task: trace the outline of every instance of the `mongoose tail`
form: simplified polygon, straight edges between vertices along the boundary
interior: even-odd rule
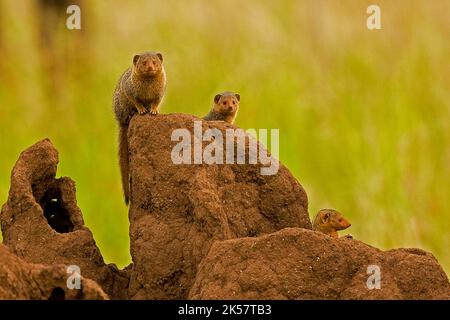
[[[128,130],[128,125],[120,125],[119,132],[119,162],[121,174],[124,199],[127,206],[129,204],[130,188],[129,169],[129,165],[128,142],[128,138],[127,134]]]

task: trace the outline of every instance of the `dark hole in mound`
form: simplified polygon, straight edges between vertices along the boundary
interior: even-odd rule
[[[64,205],[61,199],[61,190],[58,188],[50,188],[46,193],[41,202],[41,207],[43,208],[45,219],[46,217],[47,221],[52,228],[59,233],[64,233],[73,232],[74,226],[70,218],[70,214]]]
[[[65,300],[65,292],[61,287],[57,287],[53,289],[48,299],[49,300]]]

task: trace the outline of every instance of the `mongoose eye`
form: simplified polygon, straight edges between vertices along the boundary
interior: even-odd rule
[[[233,101],[233,105],[236,105],[236,101]]]
[[[342,222],[342,218],[341,218],[337,220],[340,222]]]
[[[224,101],[223,103],[224,107],[226,105],[226,101]]]

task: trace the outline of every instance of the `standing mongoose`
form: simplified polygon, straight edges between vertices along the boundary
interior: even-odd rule
[[[114,110],[116,119],[119,125],[119,163],[121,172],[122,184],[125,202],[128,206],[130,195],[129,163],[128,146],[128,139],[127,135],[129,123],[132,117],[137,113],[141,115],[150,111],[150,114],[155,115],[158,113],[158,107],[164,95],[166,84],[166,76],[163,64],[163,57],[161,53],[145,52],[134,56],[132,66],[125,71],[120,78],[114,93]]]
[[[342,230],[346,229],[351,226],[350,222],[342,216],[342,214],[335,210],[331,209],[321,209],[317,214],[314,219],[313,224],[313,230],[321,232],[338,239],[338,230]]]
[[[214,99],[214,103],[212,108],[208,114],[202,119],[212,121],[223,121],[227,122],[231,124],[233,123],[236,117],[239,107],[240,99],[240,95],[236,93],[226,91],[222,93],[215,95]]]

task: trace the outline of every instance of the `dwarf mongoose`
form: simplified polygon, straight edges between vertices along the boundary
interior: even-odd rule
[[[202,119],[212,121],[223,121],[227,122],[231,124],[233,123],[236,117],[239,107],[240,99],[240,95],[236,93],[226,91],[222,93],[215,95],[214,99],[214,103],[212,108],[208,114]]]
[[[114,110],[116,119],[119,125],[119,162],[121,173],[123,190],[125,202],[128,205],[130,197],[130,192],[128,148],[128,140],[127,135],[129,123],[133,115],[137,113],[142,115],[150,111],[150,114],[155,115],[158,113],[158,107],[164,95],[166,84],[166,77],[163,65],[163,57],[161,53],[145,52],[134,56],[132,66],[125,71],[120,78],[114,93]]]
[[[331,209],[321,209],[317,214],[314,219],[313,224],[313,230],[321,232],[338,239],[338,230],[342,230],[346,229],[351,226],[350,222],[341,215],[338,211]]]

